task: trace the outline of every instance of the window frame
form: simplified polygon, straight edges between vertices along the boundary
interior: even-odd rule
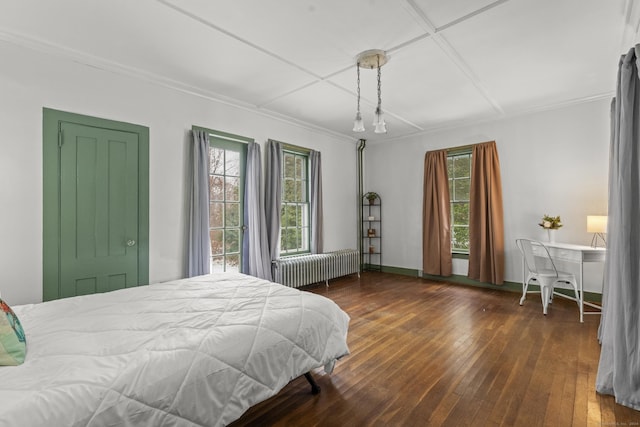
[[[447,174],[449,187],[450,207],[451,250],[453,256],[458,256],[465,257],[469,255],[469,249],[456,247],[454,246],[455,228],[466,226],[464,225],[454,225],[454,205],[465,203],[470,206],[470,193],[472,170],[473,161],[472,163],[473,151],[472,146],[467,146],[449,150],[447,153]],[[462,177],[450,176],[449,169],[453,172],[456,171],[454,167],[449,168],[449,161],[454,162],[456,158],[464,158],[465,156],[468,160],[469,164],[469,172],[468,176]],[[456,180],[468,180],[469,195],[467,199],[457,199],[455,192],[455,184]],[[466,228],[469,229],[470,216],[467,214]],[[467,247],[469,243],[467,240]]]
[[[223,230],[223,250],[221,254],[214,254],[211,247],[210,261],[211,271],[214,272],[214,258],[222,257],[224,261],[223,266],[223,271],[228,271],[228,264],[227,256],[238,256],[238,262],[237,271],[242,272],[243,235],[245,230],[244,217],[244,196],[245,174],[247,151],[248,142],[254,142],[254,139],[198,126],[192,126],[192,130],[206,132],[209,138],[209,156],[211,156],[210,150],[214,148],[239,152],[238,190],[239,190],[238,198],[239,210],[238,226],[228,227],[224,221],[226,213],[223,213],[223,227],[213,227],[209,222],[209,237],[213,231]],[[226,228],[231,228],[238,229],[238,251],[231,251],[227,252],[226,243]],[[223,200],[219,201],[211,201],[209,192],[209,204],[211,209],[212,203],[221,202],[225,204],[224,211],[226,212],[227,194],[226,190],[223,194]],[[213,176],[211,168],[209,171],[209,177]],[[226,177],[226,172],[222,175],[217,175]]]
[[[282,156],[281,186],[280,227],[280,256],[285,257],[311,253],[311,232],[310,171],[310,150],[305,148],[293,145],[282,143]],[[304,185],[300,188],[304,191],[304,196],[302,200],[296,200],[290,201],[285,199],[286,181],[293,179],[295,189],[296,181],[302,181]],[[296,159],[302,158],[304,164],[304,177],[298,178],[295,173],[294,169],[293,178],[287,176],[287,156],[294,156],[294,168],[296,164]],[[302,222],[298,224],[298,220],[294,226],[286,225],[285,207],[293,207],[297,212],[297,208],[302,207]],[[285,249],[282,243],[286,232],[293,229],[297,237],[299,229],[300,240],[294,249]]]

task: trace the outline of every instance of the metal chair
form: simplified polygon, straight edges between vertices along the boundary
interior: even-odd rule
[[[547,314],[548,305],[552,300],[554,292],[554,288],[557,283],[566,283],[572,285],[575,293],[575,300],[580,307],[580,298],[576,279],[574,274],[562,271],[558,271],[550,255],[547,247],[542,243],[537,241],[526,239],[517,239],[516,244],[523,256],[523,261],[527,271],[525,279],[523,282],[523,293],[519,303],[523,306],[528,290],[528,285],[534,279],[540,287],[541,296],[543,308],[543,315]],[[548,260],[548,264],[553,268],[542,268],[536,261],[536,256],[533,249],[534,244],[542,248],[542,254],[538,255],[541,259]]]

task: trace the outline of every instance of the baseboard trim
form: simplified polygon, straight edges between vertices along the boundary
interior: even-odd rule
[[[425,279],[450,283],[458,285],[464,285],[496,290],[500,290],[521,293],[522,291],[522,283],[518,282],[505,281],[503,285],[498,285],[474,280],[462,275],[441,276],[425,274],[420,271],[421,270],[382,265],[380,271],[387,273],[416,277],[420,277]],[[588,292],[584,292],[584,300],[593,303],[601,303],[602,297],[601,293]],[[529,291],[535,292],[539,292],[539,285],[530,284]],[[556,291],[564,294],[571,295],[572,291],[565,289],[556,289]]]

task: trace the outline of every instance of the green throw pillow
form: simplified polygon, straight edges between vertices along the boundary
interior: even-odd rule
[[[24,331],[17,317],[11,308],[0,298],[0,366],[5,365],[18,365],[24,362],[26,351],[26,341]]]

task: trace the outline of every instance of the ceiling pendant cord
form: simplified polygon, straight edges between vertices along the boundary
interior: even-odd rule
[[[360,108],[361,93],[360,92],[360,68],[372,69],[377,68],[377,103],[373,123],[375,133],[386,133],[387,131],[381,106],[382,99],[381,96],[381,67],[388,62],[389,57],[383,50],[377,49],[372,49],[361,52],[356,58],[357,76],[357,111],[353,129],[354,132],[363,132],[365,131]]]
[[[381,70],[379,62],[379,55],[377,58],[377,100],[378,100],[375,114],[375,118],[374,125],[375,125],[380,122],[378,121],[380,120],[379,116],[381,112]]]
[[[355,132],[364,132],[365,130],[360,110],[360,61],[357,64],[357,111],[356,116],[354,122],[354,126],[352,130]]]
[[[377,59],[377,88],[378,102],[374,117],[374,123],[375,128],[374,133],[387,133],[386,125],[381,107],[381,74],[380,57],[378,54]]]

